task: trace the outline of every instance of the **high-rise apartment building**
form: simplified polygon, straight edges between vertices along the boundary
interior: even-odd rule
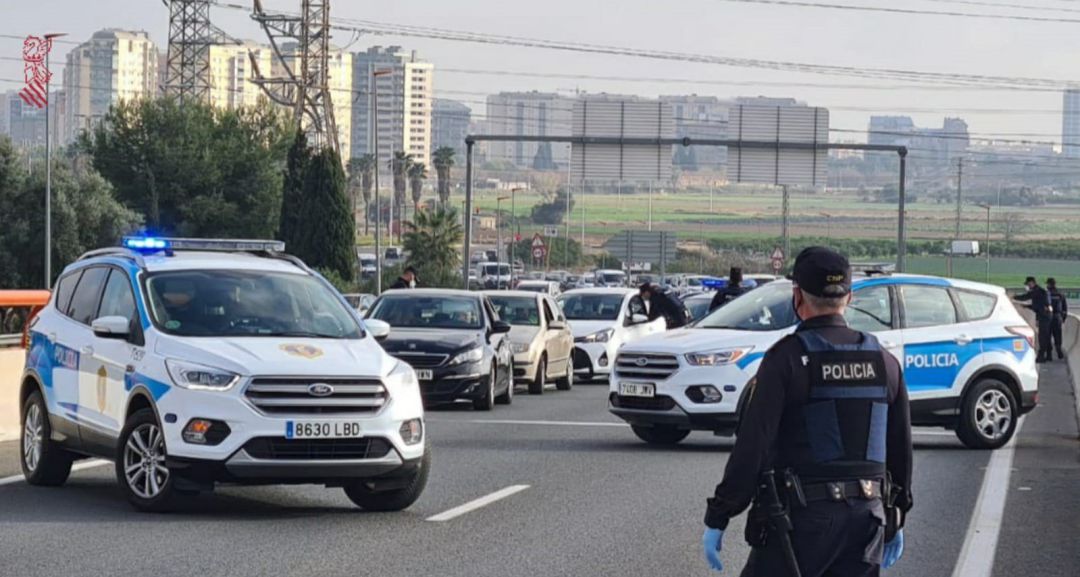
[[[158,94],[158,51],[146,32],[106,29],[94,33],[90,39],[76,47],[67,56],[63,76],[63,90],[65,94],[64,130],[63,143],[74,141],[78,134],[96,124],[114,103],[152,96]]]
[[[9,136],[14,146],[18,148],[27,149],[45,145],[45,110],[27,104],[19,97],[17,92],[12,91],[3,95],[0,100],[3,110],[5,133]]]
[[[1062,154],[1069,158],[1080,158],[1080,89],[1069,89],[1064,92],[1063,99],[1062,148]]]
[[[575,98],[552,93],[533,92],[504,92],[487,97],[486,130],[487,134],[518,136],[571,136]],[[537,160],[537,154],[543,144],[526,142],[486,142],[488,161],[508,161],[521,168],[531,168]],[[546,144],[550,151],[550,157],[556,167],[566,167],[569,160],[569,147],[561,144]]]
[[[259,71],[268,75],[273,69],[273,52],[270,47],[246,40],[243,44],[222,44],[212,45],[209,50],[209,69],[210,81],[209,102],[216,107],[230,109],[255,106],[264,95],[261,88],[250,81],[255,77],[255,69],[251,63],[252,56],[256,60]]]
[[[365,51],[352,54],[352,94],[354,101],[352,112],[352,158],[375,152],[375,126],[378,126],[378,156],[381,167],[387,167],[395,151],[403,151],[412,155],[415,161],[430,165],[430,154],[432,147],[432,118],[434,94],[434,68],[432,64],[421,60],[415,51],[406,52],[397,46],[384,47],[374,46]],[[376,92],[378,104],[378,119],[373,116]]]
[[[868,143],[876,145],[905,146],[912,150],[920,160],[916,170],[928,168],[939,168],[966,154],[970,143],[970,137],[967,123],[961,118],[945,118],[941,128],[918,128],[909,116],[870,116]]]
[[[464,159],[466,152],[465,139],[468,135],[471,121],[471,109],[463,103],[446,99],[435,99],[432,114],[432,151],[445,147],[454,149],[458,158]]]
[[[347,163],[352,144],[352,113],[355,106],[352,90],[353,74],[353,55],[338,49],[331,49],[328,55],[328,82],[338,139],[339,150],[343,163]],[[293,70],[299,70],[295,58],[300,54],[296,43],[284,43],[280,49]],[[271,76],[285,78],[286,74],[276,59],[272,59]],[[260,61],[260,70],[267,73]]]

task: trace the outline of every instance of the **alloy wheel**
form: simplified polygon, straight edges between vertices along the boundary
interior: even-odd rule
[[[1000,439],[1010,431],[1013,417],[1011,403],[1007,396],[1001,391],[996,389],[989,389],[982,394],[976,403],[973,416],[977,430],[987,439],[993,441]]]
[[[37,404],[31,404],[26,413],[23,434],[23,456],[26,467],[31,472],[36,471],[40,461],[43,443],[44,427],[41,411]]]
[[[142,424],[133,430],[124,447],[124,472],[128,485],[137,496],[146,499],[152,499],[161,493],[169,478],[169,471],[165,464],[165,447],[163,435],[159,427],[153,424]]]

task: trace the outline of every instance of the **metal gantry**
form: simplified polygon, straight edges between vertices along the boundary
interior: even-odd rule
[[[210,0],[163,0],[169,9],[169,33],[165,80],[165,93],[182,101],[189,100],[204,102],[208,101],[210,90],[210,47],[213,43],[209,13]]]
[[[272,101],[292,109],[294,120],[307,134],[309,142],[315,147],[329,147],[338,151],[338,139],[329,82],[330,28],[330,0],[301,0],[300,16],[266,11],[259,0],[254,0],[252,18],[262,26],[267,35],[281,74],[273,77],[263,75],[254,56],[250,58],[255,78],[251,81],[260,86]]]

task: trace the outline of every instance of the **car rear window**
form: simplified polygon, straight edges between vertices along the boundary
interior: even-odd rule
[[[102,267],[94,267],[85,270],[77,285],[68,310],[68,316],[81,323],[89,325],[94,319],[97,312],[103,285],[109,269]]]
[[[66,314],[75,288],[83,271],[77,271],[61,277],[57,283],[55,290],[56,297],[54,303],[57,310],[63,314]]]
[[[966,318],[973,321],[980,320],[985,320],[991,316],[997,302],[997,296],[990,294],[972,291],[956,291],[956,294],[964,311]]]

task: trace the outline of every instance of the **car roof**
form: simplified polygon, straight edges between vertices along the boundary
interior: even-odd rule
[[[559,296],[568,296],[580,294],[615,294],[624,296],[637,293],[638,289],[615,287],[597,287],[593,288],[588,288],[574,289],[563,293]]]
[[[421,297],[449,296],[462,297],[480,298],[485,295],[478,292],[459,289],[425,288],[418,288],[416,289],[389,289],[384,291],[383,295],[405,295]]]
[[[142,269],[150,273],[168,271],[205,270],[232,270],[288,273],[302,275],[310,274],[307,270],[284,258],[274,258],[250,253],[238,252],[188,251],[176,251],[170,255],[159,253],[143,255],[136,261]],[[131,253],[125,254],[119,250],[115,253],[81,259],[72,265],[72,270],[97,264],[114,263],[121,261],[132,262]]]
[[[538,279],[530,279],[528,280],[523,280],[518,283],[518,286],[525,285],[540,285],[549,286],[553,284],[558,284],[553,281]]]
[[[490,297],[504,296],[511,297],[516,297],[537,298],[547,296],[545,293],[541,293],[529,291],[509,290],[487,290],[481,292]]]

